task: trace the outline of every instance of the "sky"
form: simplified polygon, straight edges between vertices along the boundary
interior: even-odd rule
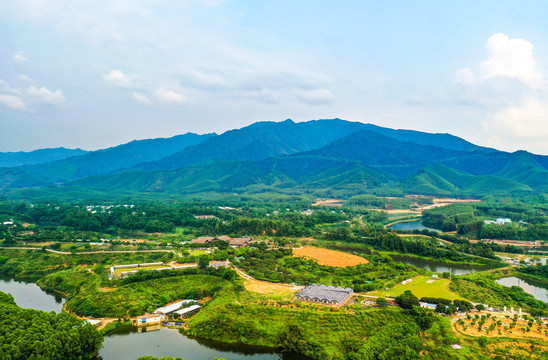
[[[130,0],[0,0],[0,151],[28,151],[41,148],[63,147],[96,150],[139,139],[169,137],[187,132],[220,133],[259,121],[307,120],[337,118],[395,128],[454,134],[474,143],[507,151],[525,150],[539,154],[548,154],[548,31],[548,1],[316,1]]]

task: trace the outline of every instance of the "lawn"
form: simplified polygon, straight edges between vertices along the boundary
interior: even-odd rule
[[[206,250],[202,249],[194,249],[196,250],[191,250],[190,253],[191,256],[199,256],[204,255],[206,254]],[[207,252],[208,254],[210,253],[208,252]]]
[[[457,299],[465,299],[449,289],[450,279],[432,279],[427,276],[418,276],[412,279],[414,280],[403,286],[401,282],[387,291],[377,291],[368,293],[375,296],[387,296],[393,297],[401,295],[405,290],[411,290],[419,299],[423,297],[435,297],[444,298],[452,300]]]

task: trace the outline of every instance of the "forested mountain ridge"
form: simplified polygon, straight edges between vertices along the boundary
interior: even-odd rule
[[[0,152],[0,167],[12,167],[32,165],[65,159],[71,157],[85,154],[87,151],[80,149],[69,149],[62,147],[57,148],[41,149],[28,152],[18,151],[20,152]]]
[[[70,181],[90,176],[107,174],[119,170],[131,167],[142,162],[157,160],[190,146],[197,144],[217,134],[210,134],[200,135],[192,133],[188,133],[168,138],[163,138],[140,140],[135,140],[125,144],[101,150],[90,152],[83,155],[61,160],[31,166],[0,168],[0,188],[45,186],[50,184]]]
[[[431,195],[480,196],[492,193],[548,191],[548,157],[521,151],[512,153],[476,146],[462,139],[446,134],[431,134],[407,130],[392,130],[373,125],[334,119],[298,123],[288,120],[280,123],[262,122],[214,136],[190,134],[181,136],[191,138],[181,152],[171,147],[172,154],[155,161],[143,162],[143,149],[148,149],[147,158],[160,156],[155,147],[162,139],[151,140],[143,146],[136,142],[62,161],[28,167],[0,169],[0,181],[4,188],[46,186],[57,182],[58,189],[51,187],[36,193],[56,195],[71,193],[76,198],[82,194],[99,194],[104,197],[123,195],[177,195],[214,193],[225,194],[252,194],[270,192],[289,195],[342,196],[369,193],[399,196],[408,193]],[[59,168],[66,172],[63,179],[47,177]],[[33,197],[33,191],[25,191],[16,196]],[[113,160],[104,167],[98,168],[113,153]],[[132,146],[136,146],[140,151],[132,152]]]
[[[434,146],[396,140],[367,130],[358,131],[316,150],[252,161],[222,161],[211,163],[190,165],[174,170],[142,171],[132,171],[106,176],[83,179],[67,186],[106,193],[110,191],[158,194],[192,194],[210,192],[246,194],[269,191],[290,194],[309,192],[327,196],[334,193],[351,195],[366,192],[380,193],[397,190],[401,193],[417,193],[431,195],[483,195],[491,193],[532,192],[535,188],[519,181],[524,174],[506,171],[504,167],[485,170],[477,175],[451,167],[445,164],[460,164],[458,160],[476,158],[488,163],[495,156],[497,161],[518,168],[533,165],[522,158],[531,159],[530,154],[516,153],[485,153],[477,150],[473,153],[443,149]],[[548,172],[538,165],[539,175]],[[547,183],[540,181],[540,187]]]
[[[381,136],[422,145],[431,145],[444,149],[460,151],[477,151],[492,152],[497,150],[477,146],[457,137],[447,134],[433,134],[410,130],[396,130],[358,122],[352,122],[339,119],[318,120],[296,123],[289,119],[282,122],[258,122],[243,128],[228,131],[197,146],[189,147],[179,152],[158,161],[137,166],[135,170],[167,170],[180,168],[187,165],[211,163],[218,161],[240,161],[265,159],[271,157],[291,154],[318,149],[355,132],[366,130]]]

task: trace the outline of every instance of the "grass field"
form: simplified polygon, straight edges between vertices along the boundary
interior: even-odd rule
[[[194,249],[196,250],[191,250],[190,253],[191,256],[199,256],[204,255],[206,254],[206,250],[202,249]]]
[[[452,300],[457,299],[465,299],[449,289],[450,279],[440,279],[434,280],[427,276],[418,276],[412,279],[414,280],[404,285],[400,283],[387,291],[379,291],[368,293],[375,296],[385,296],[387,295],[393,297],[401,295],[405,290],[411,290],[419,299],[423,297],[435,297],[444,298]]]
[[[288,300],[292,299],[295,293],[299,290],[303,288],[303,286],[293,286],[285,284],[281,284],[273,283],[268,282],[254,279],[245,279],[244,282],[246,289],[249,291],[271,296],[275,298],[279,298]]]
[[[343,267],[354,266],[362,264],[368,264],[367,260],[359,256],[354,255],[339,251],[307,246],[293,249],[293,256],[298,257],[302,257],[317,260],[318,264],[337,267]]]

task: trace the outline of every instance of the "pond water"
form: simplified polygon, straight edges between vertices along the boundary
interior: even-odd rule
[[[433,272],[437,272],[441,273],[446,272],[450,272],[454,275],[460,275],[483,271],[490,269],[488,266],[484,266],[461,264],[449,264],[432,259],[428,259],[405,255],[403,254],[392,254],[394,255],[389,255],[394,261],[403,263],[408,265],[412,265],[418,268],[426,269]],[[356,246],[340,244],[332,245],[328,248],[350,253],[370,255],[369,251],[360,248]]]
[[[156,331],[139,332],[136,327],[129,326],[118,329],[104,338],[104,345],[99,354],[106,360],[134,360],[141,356],[162,356],[181,357],[187,360],[196,360],[222,358],[229,360],[241,360],[245,359],[260,360],[291,360],[304,359],[302,355],[287,353],[280,353],[267,348],[254,347],[246,345],[234,345],[200,339],[190,338],[182,335],[175,329],[161,328]]]
[[[306,359],[304,356],[292,353],[284,353],[267,348],[257,347],[246,345],[233,345],[201,339],[190,338],[180,334],[176,329],[161,328],[157,331],[139,332],[136,327],[125,327],[118,329],[104,338],[103,347],[98,354],[105,360],[135,360],[141,356],[149,355],[159,357],[169,356],[174,357],[181,357],[187,360],[196,360],[222,358],[229,360],[291,360]],[[19,307],[30,308],[39,310],[61,312],[65,300],[60,295],[47,293],[34,283],[16,281],[10,278],[0,278],[0,291],[11,294]]]
[[[517,277],[508,277],[497,280],[498,283],[509,287],[514,286],[518,286],[522,288],[526,292],[534,296],[538,300],[548,302],[548,285],[530,279],[524,280]]]
[[[418,268],[422,268],[434,272],[440,272],[438,273],[449,272],[455,275],[462,275],[490,269],[486,266],[469,265],[465,264],[451,264],[445,263],[441,261],[437,261],[432,259],[427,259],[410,256],[402,255],[390,255],[394,261],[401,262],[408,265],[412,265]]]
[[[0,291],[11,294],[14,298],[17,305],[23,308],[30,308],[49,312],[53,311],[58,313],[62,311],[64,300],[59,294],[53,293],[48,293],[41,289],[37,284],[30,282],[17,281],[10,278],[0,277]]]
[[[389,226],[388,229],[399,230],[420,230],[427,229],[427,230],[439,232],[440,230],[432,228],[427,227],[423,225],[422,221],[418,220],[419,221],[403,222],[402,222]]]

